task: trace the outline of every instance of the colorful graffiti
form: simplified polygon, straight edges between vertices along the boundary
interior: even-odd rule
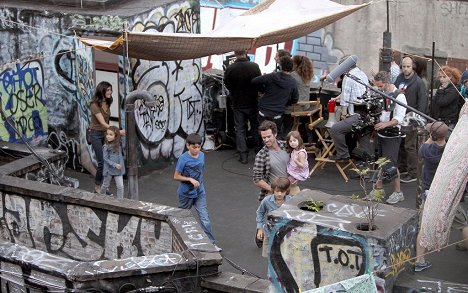
[[[0,92],[1,106],[6,116],[1,118],[0,135],[0,140],[16,143],[22,143],[21,137],[36,146],[47,137],[47,111],[44,90],[44,74],[42,66],[39,62],[33,61],[22,64],[17,64],[12,68],[8,68],[0,73]],[[6,121],[5,118],[10,122]]]
[[[42,15],[40,11],[25,10],[10,8],[3,8],[0,12],[3,18],[0,24],[7,38],[16,41],[6,42],[0,47],[0,60],[11,62],[11,56],[23,56],[17,61],[13,61],[10,66],[0,72],[0,94],[3,108],[7,113],[20,135],[34,145],[50,145],[54,148],[66,151],[69,157],[68,166],[78,169],[83,167],[92,173],[94,169],[91,148],[84,141],[84,131],[89,123],[89,112],[87,104],[91,97],[94,86],[94,62],[92,49],[86,48],[69,32],[63,33],[62,23],[69,21],[68,17],[61,14]],[[0,140],[21,143],[18,135],[3,119],[0,128]],[[16,46],[19,41],[22,45]],[[70,37],[64,36],[68,33]]]
[[[376,286],[379,292],[384,292],[390,290],[399,274],[404,271],[412,271],[414,265],[411,260],[415,253],[416,229],[417,219],[416,212],[407,222],[402,222],[400,226],[382,227],[383,231],[391,231],[387,237],[380,233],[373,235],[359,230],[355,228],[364,216],[364,206],[344,201],[330,201],[321,212],[310,212],[294,207],[295,203],[282,207],[269,215],[267,223],[270,232],[268,246],[269,253],[268,274],[271,292],[301,292],[335,283],[342,280],[347,280],[369,273],[374,273],[376,280]],[[394,217],[395,210],[381,208],[377,216],[380,222]],[[293,201],[301,202],[297,195]]]
[[[325,229],[315,225],[297,221],[279,220],[274,226],[271,232],[269,270],[268,274],[275,292],[300,292],[300,290],[315,288],[341,280],[347,279],[361,275],[369,271],[370,261],[365,238],[342,231]],[[308,272],[308,276],[304,276],[302,272]],[[299,253],[303,257],[298,257]]]
[[[204,131],[203,115],[204,103],[202,96],[200,60],[196,59],[158,62],[132,59],[130,63],[132,80],[134,89],[145,90],[152,94],[156,103],[155,107],[147,107],[143,102],[137,101],[135,113],[141,151],[144,162],[148,163],[159,158],[179,157],[184,148],[184,139],[188,134],[196,132],[202,135]],[[191,6],[192,2],[185,2],[153,10],[147,14],[139,16],[132,21],[132,31],[189,33],[199,33],[199,13],[198,6]]]

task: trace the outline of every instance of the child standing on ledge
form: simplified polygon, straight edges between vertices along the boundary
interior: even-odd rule
[[[174,175],[174,179],[180,182],[177,192],[178,193],[179,201],[178,208],[187,209],[191,209],[193,205],[197,212],[201,226],[212,243],[214,244],[217,251],[222,251],[219,247],[215,245],[215,239],[213,235],[207,207],[206,195],[203,180],[203,175],[205,163],[204,160],[204,154],[201,150],[202,137],[195,133],[187,136],[186,143],[186,147],[188,150],[179,157]]]

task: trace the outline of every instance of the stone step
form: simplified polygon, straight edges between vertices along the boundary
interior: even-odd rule
[[[245,275],[238,274],[227,272],[223,272],[215,277],[203,278],[201,282],[202,292],[211,292],[250,293],[264,293],[268,292],[269,284],[269,280],[261,279]]]

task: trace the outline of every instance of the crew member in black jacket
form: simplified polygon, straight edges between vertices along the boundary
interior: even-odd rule
[[[255,150],[260,150],[260,145],[259,138],[257,131],[259,125],[257,120],[258,106],[258,93],[255,87],[251,82],[253,78],[261,75],[261,71],[256,63],[249,61],[245,50],[235,51],[236,61],[226,68],[224,76],[224,82],[229,92],[232,102],[233,111],[236,136],[236,146],[240,156],[239,161],[243,164],[248,164],[248,149],[246,141],[247,133],[247,122],[250,122],[250,127],[253,132],[254,144]]]

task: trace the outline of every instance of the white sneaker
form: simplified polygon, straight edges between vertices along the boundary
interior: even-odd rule
[[[389,204],[395,204],[399,202],[404,200],[404,196],[402,192],[393,192],[390,196],[386,201]]]
[[[215,248],[215,251],[220,252],[222,252],[222,248],[219,247],[215,244],[213,244]]]

